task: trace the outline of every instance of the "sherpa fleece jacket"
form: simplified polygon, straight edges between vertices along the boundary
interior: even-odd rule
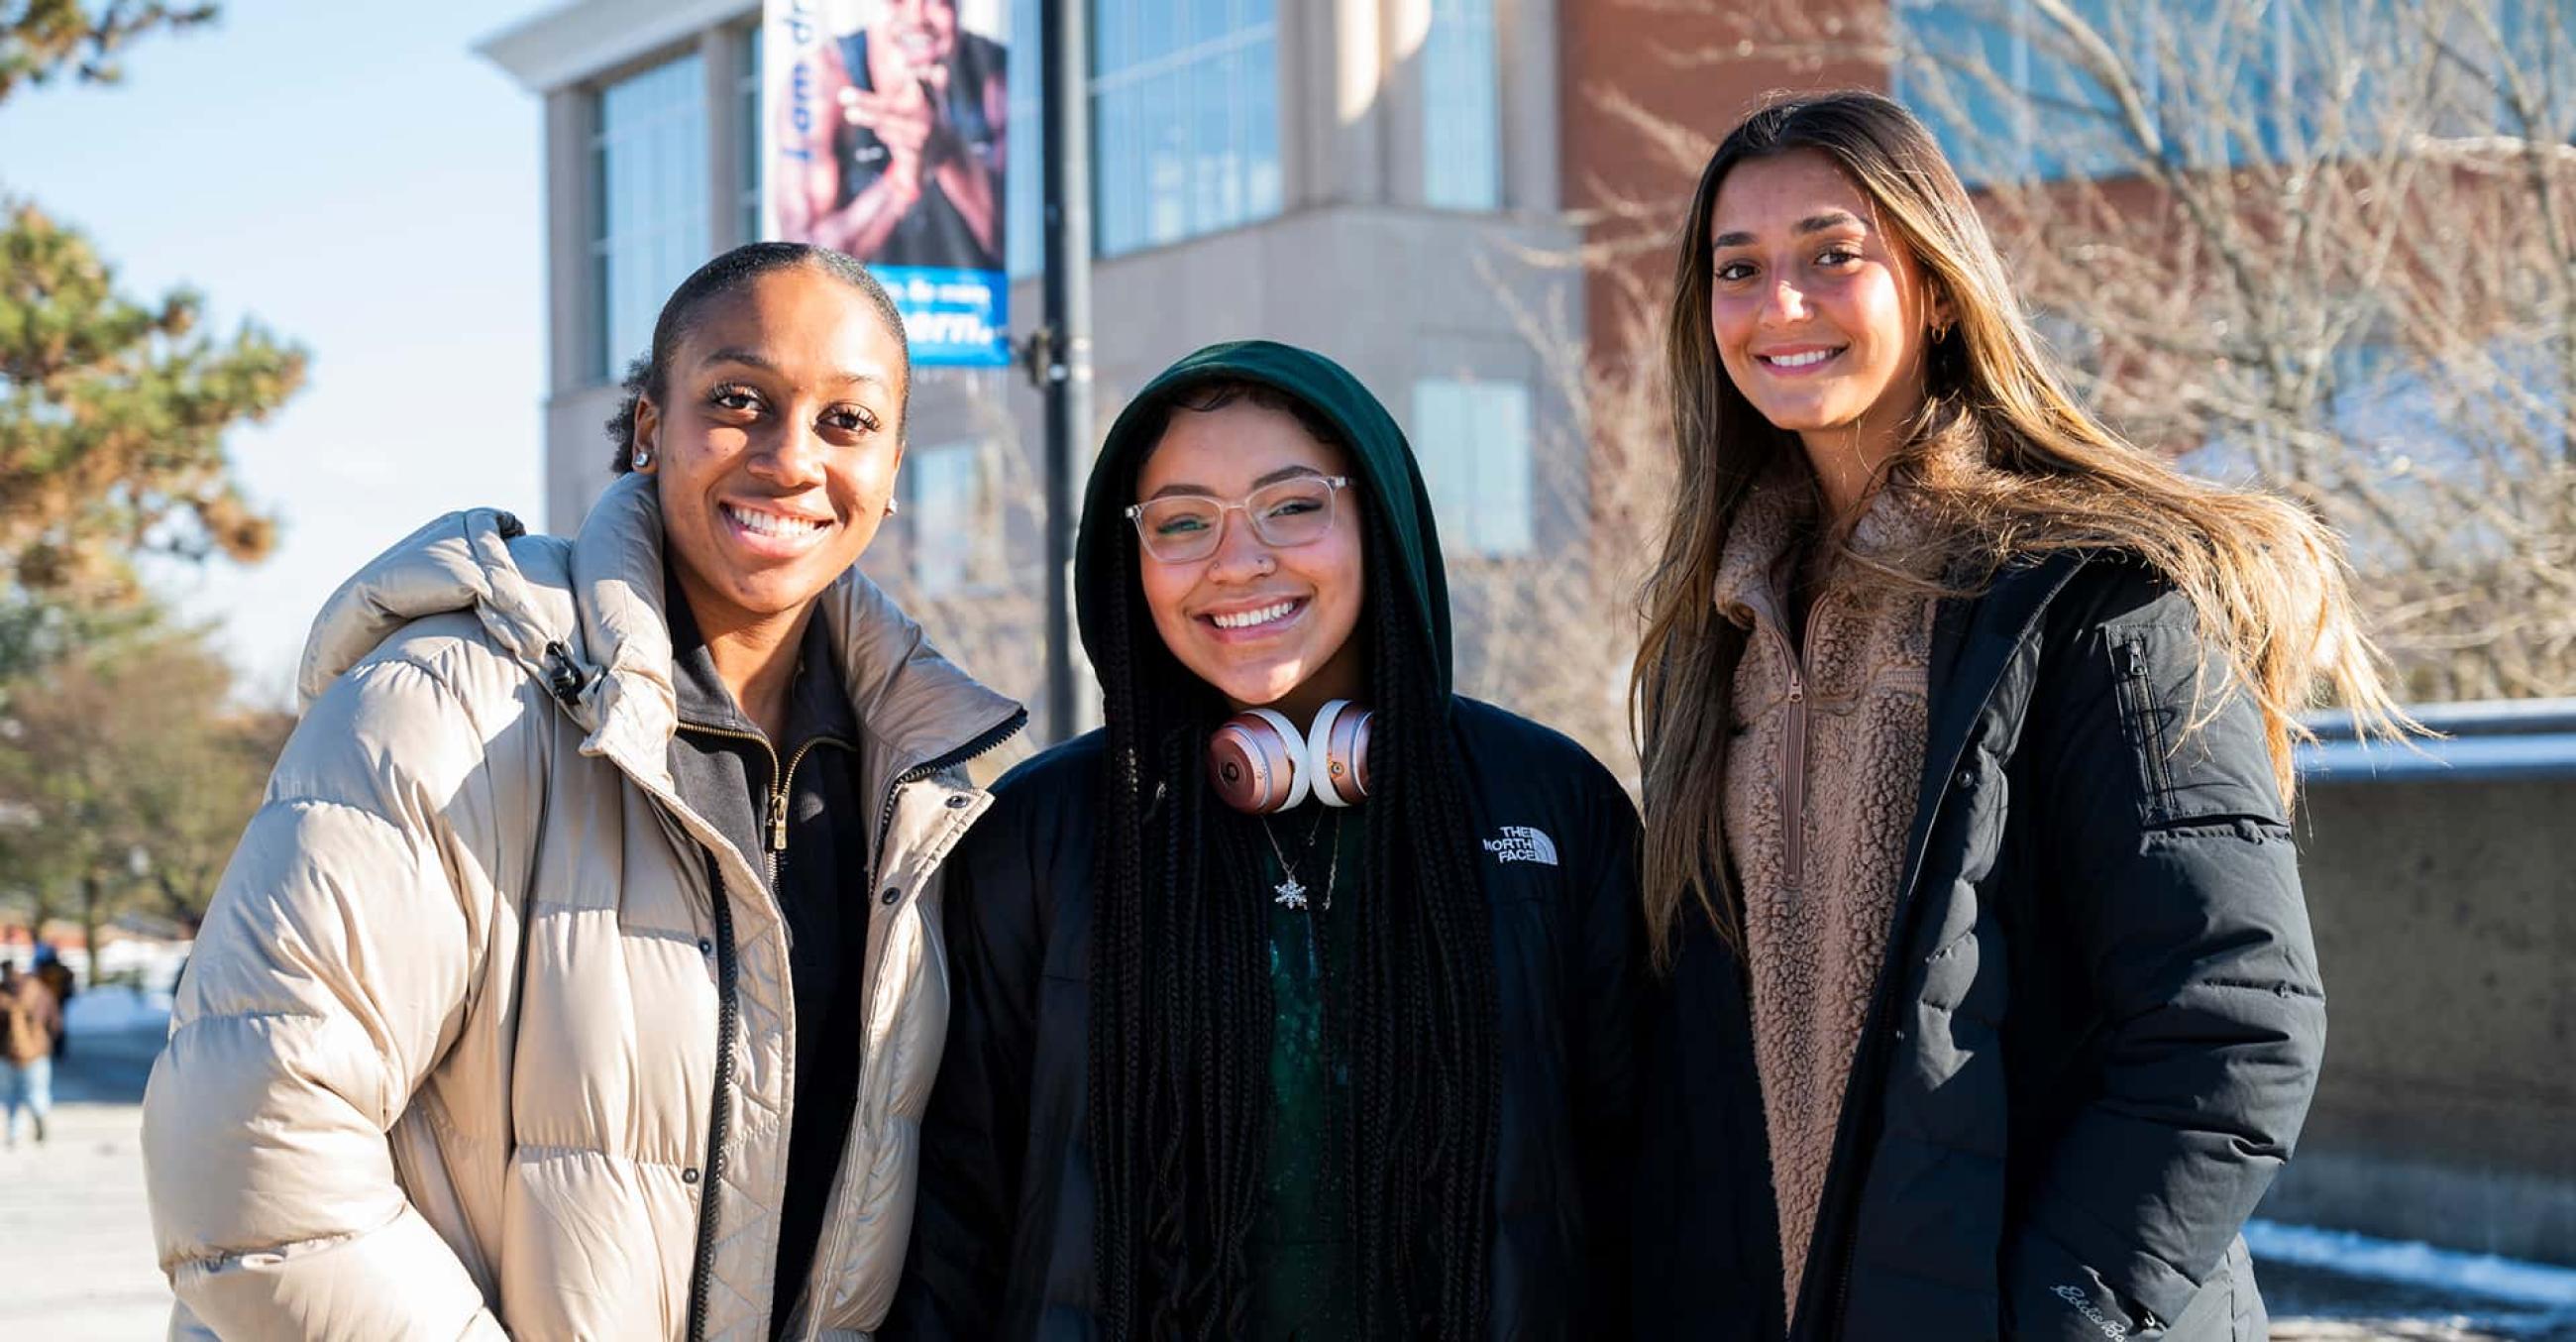
[[[1726,851],[1740,899],[1753,1034],[1786,1271],[1784,1299],[1796,1298],[1828,1171],[1847,1071],[1864,1029],[1870,991],[1881,971],[1925,747],[1933,598],[1840,559],[1801,620],[1793,620],[1786,578],[1800,561],[1817,507],[1811,473],[1801,467],[1772,474],[1752,491],[1730,525],[1714,588],[1717,612],[1751,634],[1734,672],[1723,804]],[[1850,537],[1858,551],[1899,561],[1924,532],[1918,494],[1902,481],[1879,490]]]

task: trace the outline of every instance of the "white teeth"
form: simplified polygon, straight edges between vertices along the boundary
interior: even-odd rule
[[[1283,601],[1272,606],[1233,615],[1220,615],[1212,617],[1214,623],[1224,629],[1237,629],[1267,622],[1285,617],[1295,607],[1293,602]]]
[[[726,505],[726,515],[749,531],[762,536],[784,538],[797,538],[809,535],[821,529],[823,524],[816,521],[786,518],[771,514],[751,511]]]
[[[1828,350],[1819,350],[1795,355],[1777,356],[1765,356],[1765,361],[1775,367],[1790,368],[1801,368],[1820,363],[1834,355],[1838,351]]]

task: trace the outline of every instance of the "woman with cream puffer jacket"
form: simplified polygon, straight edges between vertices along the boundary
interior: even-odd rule
[[[845,892],[852,929],[848,1035],[797,1018],[788,914],[760,855],[675,782],[674,569],[689,562],[685,445],[666,421],[656,453],[640,433],[635,460],[670,469],[614,483],[572,541],[525,535],[507,515],[477,510],[433,522],[343,585],[318,620],[299,679],[307,709],[212,903],[145,1102],[145,1158],[160,1258],[178,1298],[174,1337],[810,1338],[864,1336],[886,1312],[906,1249],[920,1117],[938,1065],[949,1002],[939,917],[941,861],[988,803],[963,766],[1017,732],[1026,713],[953,668],[843,555],[817,556],[801,668],[827,647],[858,739],[848,757],[869,879]],[[808,1272],[776,1281],[801,1052],[856,1050],[856,1088]],[[794,438],[809,417],[783,413],[782,447],[751,439],[745,471],[787,507],[796,471],[842,469]],[[821,263],[756,261],[733,277],[754,290]],[[865,513],[870,534],[891,465]]]

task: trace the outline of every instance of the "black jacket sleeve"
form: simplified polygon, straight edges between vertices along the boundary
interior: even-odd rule
[[[1724,1338],[1775,1342],[1786,1334],[1783,1278],[1758,1079],[1752,1052],[1748,1001],[1739,960],[1698,911],[1686,911],[1675,931],[1680,948],[1670,971],[1645,983],[1640,1053],[1641,1126],[1635,1183],[1634,1337],[1655,1342]]]
[[[1025,793],[1015,796],[1005,781],[1001,798],[950,857],[943,921],[949,966],[950,1020],[940,1071],[922,1126],[919,1189],[903,1281],[881,1336],[891,1339],[983,1340],[999,1335],[1027,1143],[1034,1040],[1045,944],[1038,908],[1047,871],[1032,861]]]
[[[1582,1310],[1595,1337],[1628,1336],[1634,1186],[1638,1131],[1638,1030],[1642,975],[1642,931],[1637,879],[1639,828],[1633,806],[1605,773],[1589,831],[1600,874],[1581,908],[1578,1049],[1576,1137],[1588,1240]]]
[[[2054,625],[2027,744],[2047,848],[2054,931],[2087,981],[2100,1036],[2096,1068],[2067,1080],[2077,1104],[2044,1153],[2003,1252],[2005,1333],[2012,1338],[2095,1342],[2116,1326],[2132,1337],[2169,1325],[2214,1272],[2293,1147],[2323,1058],[2324,1000],[2289,834],[2257,709],[2200,637],[2189,604],[2144,573],[2130,568],[2095,588]]]

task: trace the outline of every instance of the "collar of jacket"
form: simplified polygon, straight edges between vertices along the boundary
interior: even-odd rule
[[[1912,897],[1934,822],[1968,746],[2015,661],[2038,656],[2041,630],[2049,606],[2090,559],[2079,552],[2058,552],[2033,562],[2010,566],[1975,598],[1941,601],[1936,612],[1930,660],[1930,715],[1927,727],[1925,765],[1899,887],[1899,916]]]
[[[793,755],[800,745],[815,738],[836,739],[855,746],[862,734],[842,689],[830,635],[822,621],[809,622],[798,644],[796,671],[790,683],[785,735],[769,744],[782,757]],[[673,668],[678,718],[683,727],[710,727],[731,731],[763,732],[760,726],[747,718],[723,680],[675,575],[665,572],[665,609],[675,649]]]
[[[1804,465],[1782,464],[1759,480],[1738,507],[1722,545],[1711,597],[1720,616],[1749,631],[1764,619],[1786,631],[1787,596],[1819,505],[1812,474]],[[1853,527],[1851,545],[1862,554],[1885,557],[1899,563],[1929,561],[1917,549],[1932,533],[1932,517],[1918,486],[1900,479],[1878,489]],[[1862,580],[1864,576],[1838,571],[1835,586]]]
[[[2037,655],[2040,631],[2049,606],[2090,559],[2079,552],[2059,552],[2034,562],[2010,566],[1974,598],[1942,601],[1935,619],[1930,671],[1931,716],[1927,728],[1924,782],[1908,847],[1907,881],[1914,879],[1939,796],[1945,791],[1976,728],[2017,657]]]
[[[317,617],[300,666],[298,691],[305,705],[404,623],[439,614],[470,610],[499,649],[520,663],[588,734],[583,751],[603,755],[663,793],[672,791],[666,748],[678,722],[672,644],[663,604],[662,524],[651,478],[627,474],[606,490],[572,541],[529,535],[513,516],[487,508],[448,514],[406,537],[343,583]],[[957,753],[1025,720],[1024,708],[970,678],[930,647],[918,625],[854,566],[817,598],[849,703],[876,756],[872,777],[890,780]]]

